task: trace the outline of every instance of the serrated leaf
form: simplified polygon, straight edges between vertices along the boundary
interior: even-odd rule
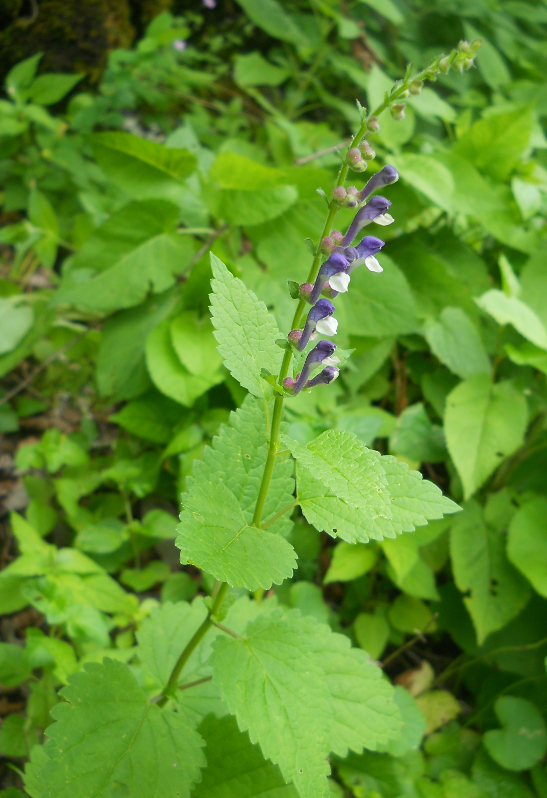
[[[258,746],[252,744],[247,733],[239,731],[235,718],[229,716],[218,720],[208,716],[198,729],[206,742],[207,769],[203,771],[203,780],[193,791],[193,798],[298,798],[298,794],[293,784],[286,784],[277,766],[265,760]]]
[[[206,447],[202,461],[194,462],[193,475],[188,484],[193,484],[192,479],[207,481],[215,480],[221,475],[224,483],[239,501],[240,507],[248,523],[252,521],[253,514],[261,483],[267,456],[267,440],[266,421],[263,404],[249,395],[241,407],[230,415],[229,425],[222,425],[218,435],[213,440],[211,447]],[[263,514],[264,522],[294,500],[293,461],[287,456],[280,455],[276,459]],[[271,532],[275,532],[285,537],[290,531],[292,524],[288,515],[280,518],[267,529]]]
[[[351,649],[347,638],[332,633],[328,627],[319,624],[311,617],[302,618],[298,612],[286,613],[277,609],[249,624],[246,638],[236,640],[219,637],[214,643],[213,663],[214,681],[219,685],[223,698],[237,718],[239,727],[248,731],[252,742],[259,742],[265,756],[279,766],[286,780],[292,780],[302,798],[327,798],[329,791],[326,777],[329,772],[326,757],[330,750],[346,752],[349,747],[359,750],[365,745],[375,747],[380,741],[396,735],[400,727],[397,708],[392,699],[393,690],[376,667],[368,663],[365,652]]]
[[[509,381],[493,384],[489,376],[478,374],[457,385],[447,398],[444,425],[447,447],[463,483],[465,498],[469,498],[488,478],[502,462],[520,446],[523,440],[528,416],[526,401],[523,392],[518,390]]]
[[[215,255],[211,253],[211,264],[213,273],[211,301],[212,319],[219,352],[223,357],[225,365],[242,386],[255,396],[264,396],[267,392],[267,387],[261,377],[261,371],[264,367],[271,373],[278,373],[282,357],[281,353],[275,342],[280,335],[276,324],[263,302],[259,301],[255,294],[246,288],[243,282],[231,274],[223,263]]]
[[[61,691],[67,703],[58,704],[51,712],[56,721],[47,731],[49,739],[44,749],[49,758],[38,774],[43,787],[39,798],[72,798],[76,795],[88,798],[111,798],[115,789],[134,798],[189,798],[191,784],[199,778],[200,770],[205,764],[200,736],[188,726],[183,716],[149,703],[144,692],[127,666],[120,662],[106,659],[103,664],[89,663],[83,671],[70,677],[68,686]]]
[[[413,531],[416,526],[423,526],[429,521],[460,510],[459,506],[443,495],[439,488],[429,481],[423,479],[419,472],[410,470],[407,465],[390,456],[381,456],[373,452],[383,471],[390,504],[390,517],[380,516],[373,517],[362,512],[360,508],[356,508],[327,488],[299,463],[297,467],[297,491],[298,501],[307,520],[320,531],[339,537],[350,543],[366,543],[371,539],[395,538],[399,534]]]
[[[292,546],[279,535],[248,525],[236,497],[219,479],[210,482],[196,481],[186,499],[175,544],[181,551],[181,563],[189,562],[213,575],[217,579],[228,582],[232,587],[244,587],[253,591],[259,588],[269,589],[273,583],[279,584],[291,575],[296,565],[296,555]]]
[[[477,634],[479,645],[493,632],[502,628],[521,611],[529,600],[531,592],[529,584],[507,559],[505,553],[505,541],[503,532],[491,528],[484,522],[481,506],[473,500],[466,505],[464,513],[456,519],[451,529],[450,540],[450,549],[455,581],[459,590],[465,593],[463,600],[472,618]]]

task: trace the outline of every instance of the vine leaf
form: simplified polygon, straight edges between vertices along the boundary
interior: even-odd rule
[[[200,778],[200,770],[206,763],[202,750],[203,740],[187,723],[183,716],[149,703],[145,694],[126,664],[106,659],[102,664],[88,663],[82,671],[70,677],[68,685],[60,693],[69,702],[58,704],[51,712],[56,721],[47,731],[49,739],[44,748],[48,758],[38,774],[42,789],[37,798],[73,798],[80,795],[89,798],[110,798],[114,793],[135,798],[189,798],[191,785]]]
[[[360,752],[365,745],[372,748],[398,734],[401,724],[398,708],[393,700],[393,689],[374,665],[367,662],[364,653],[350,648],[349,641],[309,617],[301,617],[297,611],[288,612],[278,609],[249,623],[246,637],[235,640],[218,636],[213,649],[213,679],[219,686],[222,697],[237,718],[240,729],[248,732],[252,743],[258,742],[264,755],[277,764],[286,780],[293,781],[302,798],[329,798],[327,754],[333,749],[344,755],[349,748]]]
[[[266,395],[267,385],[261,377],[261,370],[266,369],[270,374],[278,373],[283,355],[275,342],[280,336],[276,323],[264,304],[244,284],[240,279],[233,276],[222,262],[211,252],[211,263],[213,275],[212,286],[213,291],[210,295],[212,320],[215,330],[215,337],[218,343],[218,350],[224,359],[224,363],[234,378],[253,395],[262,397]]]
[[[191,563],[213,575],[218,580],[228,582],[232,587],[243,588],[253,591],[259,588],[269,589],[273,583],[279,584],[285,579],[291,576],[296,565],[296,555],[292,546],[282,536],[249,525],[234,494],[218,478],[213,481],[195,481],[187,496],[175,545],[181,550],[181,563]]]

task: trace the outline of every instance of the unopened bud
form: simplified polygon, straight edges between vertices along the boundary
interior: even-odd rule
[[[465,70],[469,69],[474,66],[474,61],[473,57],[469,57],[465,59],[463,63],[464,67]]]
[[[474,55],[479,51],[482,45],[482,39],[476,39],[471,42],[471,43],[469,47],[470,52]]]
[[[296,329],[290,332],[287,337],[290,344],[297,345],[300,340],[302,336],[302,330]]]
[[[397,99],[405,99],[409,96],[409,92],[410,93],[408,89],[405,89],[399,93]]]
[[[368,130],[374,133],[379,131],[380,127],[379,122],[377,117],[372,117],[367,121],[367,126]]]
[[[443,74],[447,74],[449,72],[450,66],[450,61],[448,56],[447,56],[443,58],[442,58],[439,64],[439,68],[440,70]]]
[[[424,72],[424,78],[433,82],[435,82],[437,77],[437,69],[432,69],[430,68]],[[441,69],[440,65],[439,64],[439,69]]]
[[[370,145],[366,139],[360,142],[359,148],[361,152],[363,159],[367,161],[373,160],[376,156],[375,152],[370,146]]]
[[[330,238],[334,241],[335,245],[337,245],[341,244],[344,238],[344,236],[341,232],[337,230],[333,230],[330,234]]]
[[[306,300],[304,301],[308,301],[313,288],[313,285],[310,283],[304,283],[299,286],[299,294],[300,298]]]
[[[361,160],[361,155],[360,150],[356,147],[354,147],[349,149],[346,155],[346,161],[351,164],[356,163]]]
[[[463,41],[460,41],[457,48],[460,53],[466,53],[469,51],[470,45],[466,40],[461,40]]]
[[[347,190],[347,194],[351,196],[356,196],[360,193],[358,188],[354,186],[350,186]]]
[[[422,90],[423,83],[419,80],[414,80],[410,83],[409,88],[410,94],[415,95],[420,95]]]
[[[465,64],[468,59],[460,54],[453,60],[452,65],[455,70],[461,74],[465,71]]]
[[[333,252],[336,245],[332,237],[330,236],[325,236],[321,241],[320,247],[322,254],[328,255]]]
[[[283,381],[283,387],[285,391],[293,395],[296,382],[294,379],[290,377],[286,377]]]
[[[393,118],[397,120],[401,120],[405,118],[405,103],[401,104],[398,104],[391,107],[391,114]]]

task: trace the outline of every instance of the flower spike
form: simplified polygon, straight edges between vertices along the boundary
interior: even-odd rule
[[[294,395],[298,394],[305,385],[307,381],[314,364],[321,364],[325,366],[335,366],[340,360],[333,356],[336,349],[336,345],[330,341],[322,340],[314,347],[307,356],[301,372],[296,381],[294,388]]]
[[[320,296],[326,281],[329,280],[337,274],[344,271],[348,265],[348,261],[345,256],[335,251],[322,265],[308,300],[314,306]]]
[[[331,335],[336,334],[337,326],[337,321],[331,317],[335,311],[334,305],[328,299],[319,299],[315,306],[309,311],[303,331],[297,345],[298,351],[303,351],[309,342],[310,336],[315,329],[320,333],[324,335]]]

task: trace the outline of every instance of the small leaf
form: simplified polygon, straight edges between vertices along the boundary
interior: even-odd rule
[[[547,499],[543,497],[537,497],[527,502],[515,513],[510,523],[507,544],[507,555],[509,559],[528,580],[539,594],[547,598],[547,537],[545,533],[545,523],[547,516]]]
[[[325,192],[322,188],[317,188],[316,191],[325,201],[328,207],[330,208],[330,202]],[[338,150],[336,154],[339,154]]]
[[[445,724],[454,719],[460,714],[461,710],[459,703],[453,695],[447,691],[443,690],[433,690],[420,696],[415,700],[425,719],[426,723],[425,734],[428,735]]]
[[[494,710],[503,730],[490,730],[485,733],[483,739],[486,748],[493,759],[505,769],[513,771],[527,770],[543,758],[547,750],[547,729],[542,715],[530,701],[522,698],[511,696],[502,696],[494,703]]]

